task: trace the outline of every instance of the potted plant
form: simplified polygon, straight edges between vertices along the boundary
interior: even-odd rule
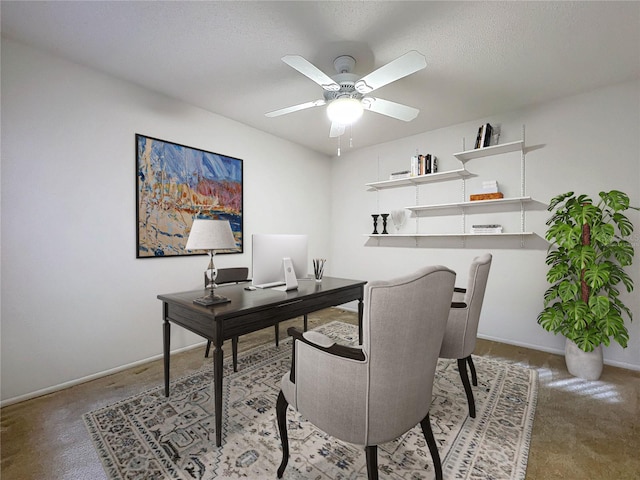
[[[632,264],[634,256],[634,246],[626,239],[633,231],[633,225],[622,212],[638,207],[630,207],[628,195],[620,191],[599,192],[600,199],[596,205],[587,195],[574,195],[573,191],[553,197],[548,208],[554,214],[546,223],[549,227],[544,237],[551,243],[546,258],[548,266],[547,280],[551,285],[544,294],[544,309],[538,316],[538,322],[545,330],[566,336],[565,358],[569,372],[573,375],[591,380],[599,379],[602,369],[602,345],[609,346],[612,339],[625,349],[630,338],[624,320],[625,316],[632,320],[632,313],[620,298],[620,284],[630,293],[633,289],[633,281],[624,269]]]

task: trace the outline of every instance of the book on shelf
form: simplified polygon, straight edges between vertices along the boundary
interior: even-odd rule
[[[490,234],[502,233],[502,226],[498,224],[481,224],[477,225],[473,225],[471,229],[471,234],[487,234],[492,233]]]
[[[425,175],[437,172],[437,159],[435,155],[430,154],[422,155],[424,154],[419,154],[411,157],[410,172],[410,176],[418,176]]]
[[[491,138],[493,130],[492,126],[488,123],[481,125],[478,131],[477,137],[476,139],[475,148],[482,148],[490,146]]]
[[[389,179],[390,180],[394,180],[398,179],[407,178],[410,176],[410,170],[403,170],[405,171],[394,172],[390,174]]]

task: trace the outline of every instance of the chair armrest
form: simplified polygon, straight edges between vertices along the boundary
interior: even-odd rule
[[[304,333],[294,327],[290,327],[287,331],[288,335],[293,337],[292,363],[291,364],[290,381],[295,384],[295,345],[296,341],[300,341],[314,348],[325,352],[335,356],[358,361],[365,361],[365,355],[361,348],[356,348],[334,343],[324,346],[318,344],[305,337]]]

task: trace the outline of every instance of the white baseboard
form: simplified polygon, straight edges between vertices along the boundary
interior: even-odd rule
[[[73,380],[15,397],[0,401],[0,408],[56,392],[61,390],[103,377],[110,375],[154,361],[163,358],[163,354],[159,354],[151,357],[134,362],[111,369]],[[199,342],[196,344],[170,351],[172,355],[203,346],[207,342]]]
[[[551,348],[543,346],[531,344],[524,342],[517,342],[501,338],[478,334],[478,338],[511,345],[527,348],[532,350],[541,351],[548,353],[557,354],[561,356],[565,355],[564,349]],[[635,371],[640,371],[640,366],[619,361],[611,360],[605,358],[603,364]]]

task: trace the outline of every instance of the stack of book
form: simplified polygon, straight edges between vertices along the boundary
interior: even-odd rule
[[[411,172],[408,170],[403,170],[405,171],[394,172],[390,174],[389,179],[390,180],[394,180],[398,179],[407,178],[410,176]]]
[[[492,126],[488,122],[479,128],[475,145],[475,149],[490,146],[491,137],[493,130]]]
[[[437,158],[435,155],[429,154],[424,155],[421,154],[411,157],[411,176],[416,176],[434,173],[438,172],[437,171]]]
[[[482,189],[478,192],[470,195],[470,201],[497,199],[503,198],[503,194],[499,191],[498,184],[496,180],[490,180],[488,181],[483,181],[482,185]]]
[[[497,224],[481,224],[477,225],[473,225],[471,229],[471,234],[491,234],[502,233],[502,226]]]

